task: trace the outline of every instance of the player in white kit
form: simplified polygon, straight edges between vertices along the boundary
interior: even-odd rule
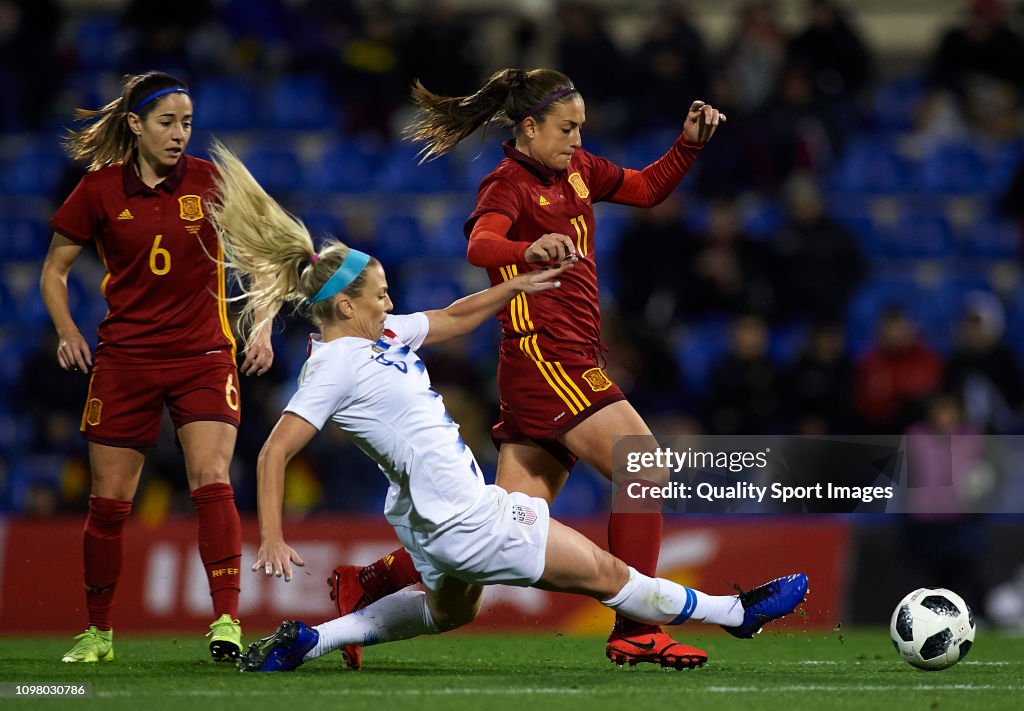
[[[322,334],[313,340],[298,388],[260,453],[257,470],[261,544],[253,570],[290,580],[293,565],[303,565],[302,558],[284,540],[281,516],[286,465],[329,420],[349,434],[391,482],[384,512],[420,572],[426,591],[400,590],[356,612],[314,627],[295,621],[284,622],[275,634],[253,644],[238,664],[243,671],[283,671],[351,643],[369,645],[449,630],[470,622],[479,610],[484,585],[499,583],[589,595],[626,616],[651,624],[680,624],[691,619],[719,625],[738,637],[750,637],[770,621],[790,613],[806,597],[807,576],[791,574],[737,595],[711,596],[664,579],[641,575],[576,531],[550,518],[546,501],[485,484],[479,468],[430,380],[416,349],[469,333],[517,296],[559,287],[558,274],[573,266],[573,257],[548,270],[530,272],[459,300],[443,309],[394,317],[383,266],[368,255],[331,240],[317,251],[305,227],[275,204],[231,153],[217,145],[213,152],[220,174],[221,204],[210,208],[229,266],[244,274],[248,297],[242,319],[249,329],[261,329],[250,317],[260,309],[285,303],[305,304]]]

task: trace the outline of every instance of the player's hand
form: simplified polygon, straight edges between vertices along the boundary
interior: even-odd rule
[[[65,370],[87,372],[92,365],[91,351],[88,344],[79,331],[74,332],[60,337],[56,354],[59,365]]]
[[[711,105],[697,99],[692,103],[685,121],[683,134],[687,142],[694,144],[705,144],[710,140],[719,124],[727,121],[727,116]]]
[[[561,283],[556,277],[576,264],[578,260],[575,254],[570,254],[556,264],[548,268],[531,271],[513,278],[510,282],[516,290],[528,295],[546,290],[560,287]]]
[[[274,355],[268,328],[256,334],[255,333],[243,352],[245,356],[241,369],[242,373],[246,375],[261,375],[269,371],[273,363]]]
[[[264,542],[258,551],[257,560],[251,568],[253,572],[263,571],[266,576],[284,577],[285,581],[290,582],[292,575],[292,564],[302,567],[306,564],[296,551],[286,544],[283,540],[270,542]]]
[[[576,255],[575,246],[571,238],[566,235],[557,233],[550,233],[542,236],[530,245],[525,252],[525,262],[532,263],[562,262],[568,255]]]

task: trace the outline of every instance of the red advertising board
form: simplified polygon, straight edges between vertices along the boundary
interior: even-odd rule
[[[731,593],[733,584],[749,587],[788,572],[803,571],[809,575],[811,592],[804,614],[783,624],[818,628],[831,627],[842,617],[847,578],[850,527],[837,519],[747,517],[666,523],[658,574],[712,594]],[[287,540],[307,562],[290,583],[250,572],[259,543],[255,520],[244,520],[243,583],[239,614],[248,631],[272,629],[281,619],[296,618],[315,623],[335,616],[324,581],[338,562],[366,563],[398,546],[392,530],[380,517],[319,517],[286,524]],[[11,519],[0,521],[0,627],[4,634],[68,633],[81,629],[86,621],[81,573],[82,520],[62,519],[39,521]],[[204,630],[212,618],[208,588],[195,543],[195,522],[185,518],[168,520],[154,529],[132,521],[126,528],[124,573],[117,589],[115,625],[121,634]],[[470,627],[478,630],[549,629],[565,633],[601,633],[610,628],[612,613],[589,598],[495,585],[487,591],[482,616]],[[605,539],[606,522],[590,519],[571,523],[600,544]]]

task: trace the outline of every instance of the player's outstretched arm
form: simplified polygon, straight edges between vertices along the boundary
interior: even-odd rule
[[[283,536],[282,513],[284,493],[285,470],[288,463],[317,434],[317,429],[307,421],[291,413],[284,413],[274,428],[260,452],[257,464],[257,490],[258,512],[261,541],[257,559],[251,570],[258,572],[261,568],[266,576],[284,577],[289,582],[292,574],[292,564],[303,566],[304,562],[296,551],[286,544]]]
[[[577,261],[574,253],[549,269],[531,271],[477,293],[459,299],[444,309],[425,311],[429,324],[428,334],[423,345],[442,342],[469,333],[494,315],[518,294],[523,293],[528,295],[561,286],[557,277]]]

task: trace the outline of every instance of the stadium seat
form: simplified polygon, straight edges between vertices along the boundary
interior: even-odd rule
[[[14,155],[3,167],[3,175],[0,179],[0,191],[14,196],[52,198],[64,176],[69,164],[68,160],[62,152],[58,144],[55,140],[50,146],[41,142],[37,145],[29,144]]]
[[[886,251],[889,256],[901,258],[939,258],[955,256],[957,246],[954,232],[949,218],[943,210],[911,209],[901,213],[892,232],[888,235],[886,243],[888,247]]]
[[[912,129],[915,115],[925,95],[925,83],[918,75],[894,79],[883,83],[875,89],[872,101],[873,107],[871,121],[876,130],[884,132],[904,132]]]
[[[115,70],[126,45],[125,37],[120,33],[119,20],[116,16],[90,16],[86,15],[78,22],[74,32],[74,46],[78,61],[83,68],[90,70]]]
[[[409,313],[426,309],[443,308],[469,293],[460,276],[463,271],[472,268],[462,259],[421,258],[406,262],[400,270],[398,281],[401,285],[395,298],[396,313]]]
[[[341,240],[346,242],[346,231],[343,219],[334,212],[318,210],[302,210],[301,218],[312,236],[315,244],[319,245],[328,236]]]
[[[492,171],[505,156],[498,130],[491,130],[488,134],[486,144],[482,145],[475,136],[459,145],[453,154],[453,158],[458,165],[462,180],[462,189],[475,194],[483,178]]]
[[[744,206],[742,210],[743,229],[747,235],[756,240],[772,238],[784,224],[786,218],[785,209],[777,202],[763,201],[765,202],[753,202]]]
[[[704,395],[707,391],[709,378],[714,364],[725,355],[729,347],[729,323],[716,321],[704,324],[694,324],[688,327],[680,338],[675,349],[675,358],[686,392],[698,396]]]
[[[256,148],[246,153],[243,160],[252,174],[268,193],[276,196],[293,193],[299,190],[304,186],[302,165],[298,156],[287,147],[279,146],[278,147]]]
[[[375,225],[372,252],[384,265],[386,269],[395,269],[408,260],[422,256],[429,256],[426,247],[424,232],[418,216],[411,212],[387,211],[379,215]]]
[[[994,149],[995,155],[989,159],[985,182],[987,192],[995,196],[1001,196],[1010,186],[1017,172],[1024,163],[1024,145],[1019,141],[1012,141],[998,146]]]
[[[908,187],[911,173],[909,163],[889,141],[876,138],[863,138],[851,143],[830,177],[830,189],[837,192],[849,192],[873,194],[888,194],[901,192]]]
[[[24,217],[6,217],[0,217],[0,258],[6,261],[35,261],[42,260],[46,255],[50,241],[50,231],[46,223],[41,220]]]
[[[265,107],[266,127],[285,130],[330,130],[338,124],[339,113],[333,105],[328,89],[319,78],[308,76],[285,76],[273,83],[267,93]]]
[[[343,193],[359,193],[374,190],[374,178],[379,160],[376,148],[368,144],[348,141],[329,147],[308,172],[307,188],[312,192]]]
[[[248,83],[237,78],[224,77],[201,80],[192,90],[196,125],[208,131],[236,131],[257,129],[261,124],[261,109],[255,89]]]
[[[431,255],[465,261],[468,242],[463,231],[464,224],[472,212],[474,207],[473,203],[465,204],[459,202],[448,209],[440,222],[428,231],[427,238]]]
[[[420,165],[417,155],[419,148],[411,144],[397,144],[389,153],[384,156],[374,182],[377,189],[388,192],[430,193],[458,190],[460,183],[456,179],[455,161],[448,155]]]
[[[962,195],[974,195],[983,193],[989,189],[985,157],[974,146],[967,144],[943,144],[934,148],[923,156],[916,175],[915,186],[920,192]]]
[[[964,256],[991,259],[1016,259],[1021,253],[1022,234],[1017,224],[1007,219],[982,212],[973,222],[966,233],[962,242]]]

